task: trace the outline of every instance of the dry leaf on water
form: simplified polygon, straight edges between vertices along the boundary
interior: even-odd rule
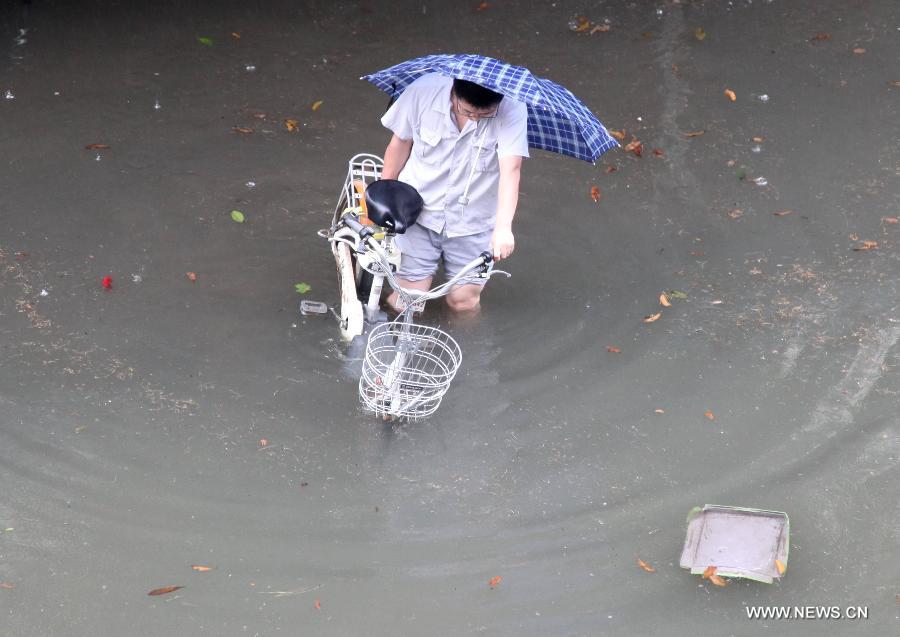
[[[774,216],[781,217],[786,216],[792,214],[793,210],[781,210],[783,211],[778,211],[773,213]]]
[[[858,47],[853,49],[853,53],[859,55],[865,54],[866,53],[866,49],[861,47]]]
[[[727,580],[716,574],[712,574],[709,578],[710,582],[717,586],[724,587],[728,584]]]
[[[647,572],[652,573],[656,572],[656,569],[648,564],[642,560],[638,558],[637,562],[640,568]]]
[[[606,348],[607,351],[611,353],[617,353],[615,354],[621,353],[621,352],[620,348],[612,345],[608,345]]]
[[[185,276],[189,281],[194,282],[198,279],[196,273],[192,272],[187,272]]]
[[[665,410],[658,408],[654,410],[654,413],[660,414],[664,414],[665,412]]]
[[[705,130],[700,130],[698,131],[692,131],[684,133],[682,134],[686,138],[691,138],[703,135],[705,134]]]
[[[285,126],[289,132],[299,132],[299,121],[295,119],[285,119],[284,122]]]
[[[668,298],[668,297],[665,293],[661,293],[659,297],[659,301],[662,306],[667,307],[671,307],[671,303]]]
[[[314,608],[317,610],[321,610],[321,603],[319,599],[316,599],[314,602]]]
[[[753,139],[752,140],[757,143],[761,143],[765,141],[766,138],[763,136],[755,136],[751,138]]]
[[[502,576],[497,575],[491,578],[488,583],[491,588],[493,588],[500,584],[502,580]]]
[[[661,317],[661,313],[655,313],[644,317],[643,322],[646,323],[651,323],[656,321]]]
[[[831,39],[831,35],[827,33],[819,33],[810,38],[810,41],[827,41]]]
[[[623,148],[624,151],[629,152],[633,152],[636,156],[641,157],[643,148],[642,144],[636,137],[632,136],[632,140]]]
[[[608,131],[616,140],[623,141],[626,135],[626,133],[624,129],[620,131],[620,130],[609,129]]]
[[[655,147],[652,151],[654,156],[659,157],[663,157],[665,153],[664,152],[663,150],[656,148]]]
[[[232,32],[231,35],[233,38],[238,40],[241,39],[241,35],[237,32]]]
[[[570,29],[577,33],[581,33],[586,31],[591,27],[591,22],[584,16],[579,15],[574,18],[571,24]]]
[[[269,445],[269,441],[267,439],[263,438],[264,439],[260,439],[259,443],[261,447],[265,447]]]
[[[489,3],[485,1],[482,2],[476,6],[474,10],[478,12],[485,10],[489,8]]]
[[[15,588],[16,587],[12,584],[7,582],[0,582],[0,588],[4,589],[8,589],[10,590]]]
[[[314,102],[310,108],[314,111],[320,110],[319,109],[323,103],[323,101],[321,100],[317,100],[319,101]]]
[[[733,219],[735,219],[740,218],[743,214],[743,210],[738,208],[735,208],[728,212],[728,216]]]
[[[890,224],[898,224],[898,222],[900,222],[897,217],[882,217],[881,220],[883,223]]]
[[[194,571],[201,572],[208,572],[214,570],[215,567],[208,566],[202,565],[192,565],[191,567]]]
[[[252,134],[253,130],[249,128],[245,127],[233,127],[234,132],[240,133],[243,134]]]
[[[701,41],[705,39],[706,35],[706,34],[705,30],[701,27],[697,27],[694,32],[694,35],[697,40]]]
[[[734,91],[730,89],[726,89],[725,88],[724,93],[732,102],[736,101],[736,95]]]
[[[705,417],[711,421],[715,421],[715,416],[711,410],[707,410],[704,415],[705,415]]]
[[[605,170],[606,173],[609,174],[617,171],[617,167],[615,166],[607,166]]]
[[[783,575],[786,571],[786,567],[784,563],[777,559],[775,561],[775,565],[779,575]]]
[[[900,88],[900,81],[896,80],[894,81],[888,81],[888,85],[892,87],[896,87]]]
[[[601,192],[598,186],[591,186],[591,197],[595,203],[599,202],[601,198]]]
[[[598,24],[593,27],[590,31],[590,35],[599,32],[608,32],[611,30],[611,26],[608,24]]]
[[[93,143],[85,146],[85,149],[92,150],[98,150],[109,149],[110,147],[109,145],[101,143]]]
[[[167,586],[151,590],[148,594],[150,596],[158,596],[167,594],[178,590],[184,588],[183,586],[176,586]]]
[[[875,249],[878,247],[877,241],[869,240],[864,240],[861,244],[854,247],[853,250],[856,251],[865,251]]]

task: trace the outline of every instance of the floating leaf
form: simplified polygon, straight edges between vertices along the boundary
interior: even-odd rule
[[[860,244],[853,248],[854,251],[865,251],[875,249],[878,247],[877,241],[869,240],[865,240]]]
[[[715,420],[715,416],[711,410],[707,410],[704,415],[708,420],[713,421]]]
[[[8,589],[10,590],[15,588],[15,585],[7,582],[0,582],[0,588],[4,589]]]
[[[732,102],[736,101],[736,95],[734,91],[730,89],[726,89],[725,88],[724,93]]]
[[[609,129],[608,131],[616,140],[623,141],[626,135],[626,133],[624,129],[620,131],[620,130]]]
[[[755,136],[751,138],[753,139],[752,140],[757,143],[761,143],[765,141],[766,138],[763,136]]]
[[[187,272],[185,275],[188,280],[192,282],[194,282],[198,279],[196,273],[192,272]]]
[[[663,157],[665,152],[660,149],[656,148],[655,148],[652,151],[654,156],[659,157]]]
[[[192,565],[191,567],[194,571],[201,572],[208,572],[214,570],[215,567],[208,566],[202,565]]]
[[[882,216],[881,221],[886,224],[898,224],[898,220],[899,221],[897,217],[883,217]]]
[[[705,134],[705,130],[700,130],[698,131],[694,131],[683,133],[684,138],[691,138],[703,135]]]
[[[598,24],[593,26],[593,27],[590,31],[590,35],[600,32],[604,32],[603,33],[611,31],[611,26],[608,24]]]
[[[591,27],[591,23],[585,16],[579,15],[574,17],[572,21],[570,21],[569,26],[570,30],[577,33],[581,33],[586,31]]]
[[[665,307],[669,307],[672,305],[667,296],[665,293],[661,293],[659,297],[659,301],[661,305]]]
[[[661,313],[655,313],[644,317],[643,322],[646,323],[651,323],[656,321],[661,317]]]
[[[601,192],[598,186],[592,186],[590,191],[591,197],[595,203],[599,202],[601,198]]]
[[[733,219],[735,219],[740,218],[743,214],[743,210],[738,208],[735,208],[728,212],[728,216]]]
[[[702,575],[702,579],[707,579],[716,573],[718,567],[714,566],[708,566],[704,571]]]
[[[782,562],[780,560],[776,559],[775,561],[775,565],[779,575],[783,575],[786,571],[786,565]]]
[[[652,573],[656,572],[656,569],[640,559],[637,560],[637,561],[640,568],[647,572]]]
[[[102,286],[106,289],[112,289],[113,285],[113,280],[111,276],[104,276],[101,282]]]
[[[244,215],[241,211],[237,210],[231,210],[231,216],[232,220],[238,223],[244,223],[245,219]]]
[[[892,87],[900,87],[900,81],[896,80],[894,81],[888,81],[888,85]]]
[[[712,574],[709,578],[710,582],[717,586],[724,587],[728,584],[727,580],[716,574]]]
[[[677,290],[672,290],[667,293],[669,297],[674,298],[680,299],[684,299],[688,298],[687,293]]]
[[[497,575],[491,578],[488,583],[491,588],[493,588],[500,584],[502,580],[502,576]]]
[[[295,284],[295,289],[299,294],[304,294],[311,290],[311,286],[303,281],[299,283]]]
[[[109,149],[110,147],[109,145],[101,143],[93,143],[85,145],[85,149],[92,150],[100,150]]]
[[[783,211],[778,211],[773,213],[774,216],[781,217],[786,216],[792,214],[793,210],[781,210]]]
[[[159,588],[152,590],[147,594],[150,596],[158,596],[168,594],[178,590],[184,588],[183,586],[176,586],[167,586]]]
[[[810,38],[810,41],[827,41],[831,39],[831,35],[827,33],[819,33]]]
[[[240,33],[236,32],[232,32],[231,35],[234,39],[238,40],[242,38],[241,37]]]
[[[694,35],[697,40],[701,41],[705,39],[706,35],[706,34],[705,30],[701,27],[697,27],[694,31]]]
[[[660,414],[664,414],[665,412],[665,410],[658,408],[654,410],[655,413]]]
[[[608,345],[606,348],[607,351],[611,353],[617,353],[615,354],[621,353],[621,351],[619,347]]]
[[[617,171],[617,167],[615,166],[607,166],[605,170],[606,173],[609,174]]]
[[[234,128],[233,126],[233,131],[242,134],[251,134],[254,132],[253,129],[245,127],[239,127],[235,126]]]
[[[317,610],[321,610],[321,603],[319,599],[316,599],[314,602],[314,608]]]
[[[286,127],[289,132],[299,132],[299,121],[295,119],[285,119],[284,122]]]
[[[198,37],[197,39],[199,43],[200,43],[206,46],[211,47],[213,46],[213,41],[211,38],[207,37]]]
[[[488,2],[484,1],[481,2],[481,3],[476,6],[474,10],[477,12],[483,11],[489,8],[490,6]]]
[[[625,146],[623,150],[627,152],[633,152],[636,156],[641,157],[642,155],[643,145],[636,137],[632,136],[632,141]]]
[[[319,109],[323,103],[323,101],[321,100],[317,100],[319,101],[314,102],[310,108],[314,111],[320,110]]]

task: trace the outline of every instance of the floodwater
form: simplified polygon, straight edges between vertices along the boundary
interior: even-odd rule
[[[163,635],[884,635],[897,632],[900,586],[898,479],[900,128],[900,9],[890,1],[567,2],[404,3],[252,2],[34,2],[0,9],[0,476],[0,636]],[[522,64],[571,88],[610,126],[644,142],[642,156],[615,150],[593,165],[535,151],[524,171],[511,278],[491,281],[478,322],[452,326],[438,307],[427,318],[452,330],[464,349],[463,367],[437,415],[423,422],[391,427],[359,411],[349,357],[332,319],[300,316],[295,283],[310,284],[306,298],[337,302],[333,260],[315,231],[327,224],[351,154],[383,151],[387,136],[377,123],[387,98],[358,76],[414,56],[440,51],[479,52]],[[720,589],[678,567],[688,510],[705,502],[786,511],[792,528],[788,573],[774,586],[738,580]],[[755,606],[867,606],[867,620],[751,620],[746,609]],[[576,34],[567,25],[577,11],[610,31]],[[659,293],[676,290],[671,307],[660,307]],[[162,586],[184,586],[168,595],[146,595]]]

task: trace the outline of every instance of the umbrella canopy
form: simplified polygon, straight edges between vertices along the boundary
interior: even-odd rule
[[[603,125],[583,103],[568,90],[552,81],[534,76],[528,69],[480,55],[440,54],[416,58],[362,77],[396,98],[417,78],[427,73],[437,72],[450,77],[470,81],[515,100],[526,103],[528,109],[527,133],[529,146],[593,162],[606,151],[618,145]]]

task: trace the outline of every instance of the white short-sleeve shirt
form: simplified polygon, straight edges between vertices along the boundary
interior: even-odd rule
[[[420,224],[438,233],[445,232],[448,237],[469,235],[492,229],[496,218],[499,176],[499,158],[509,156],[528,157],[527,130],[527,108],[524,103],[508,98],[502,99],[495,118],[467,122],[460,132],[457,127],[450,100],[452,78],[430,72],[411,83],[381,119],[382,124],[403,140],[414,140],[411,154],[398,179],[415,187],[424,199],[425,206],[418,220]],[[471,176],[466,204],[460,201]]]

